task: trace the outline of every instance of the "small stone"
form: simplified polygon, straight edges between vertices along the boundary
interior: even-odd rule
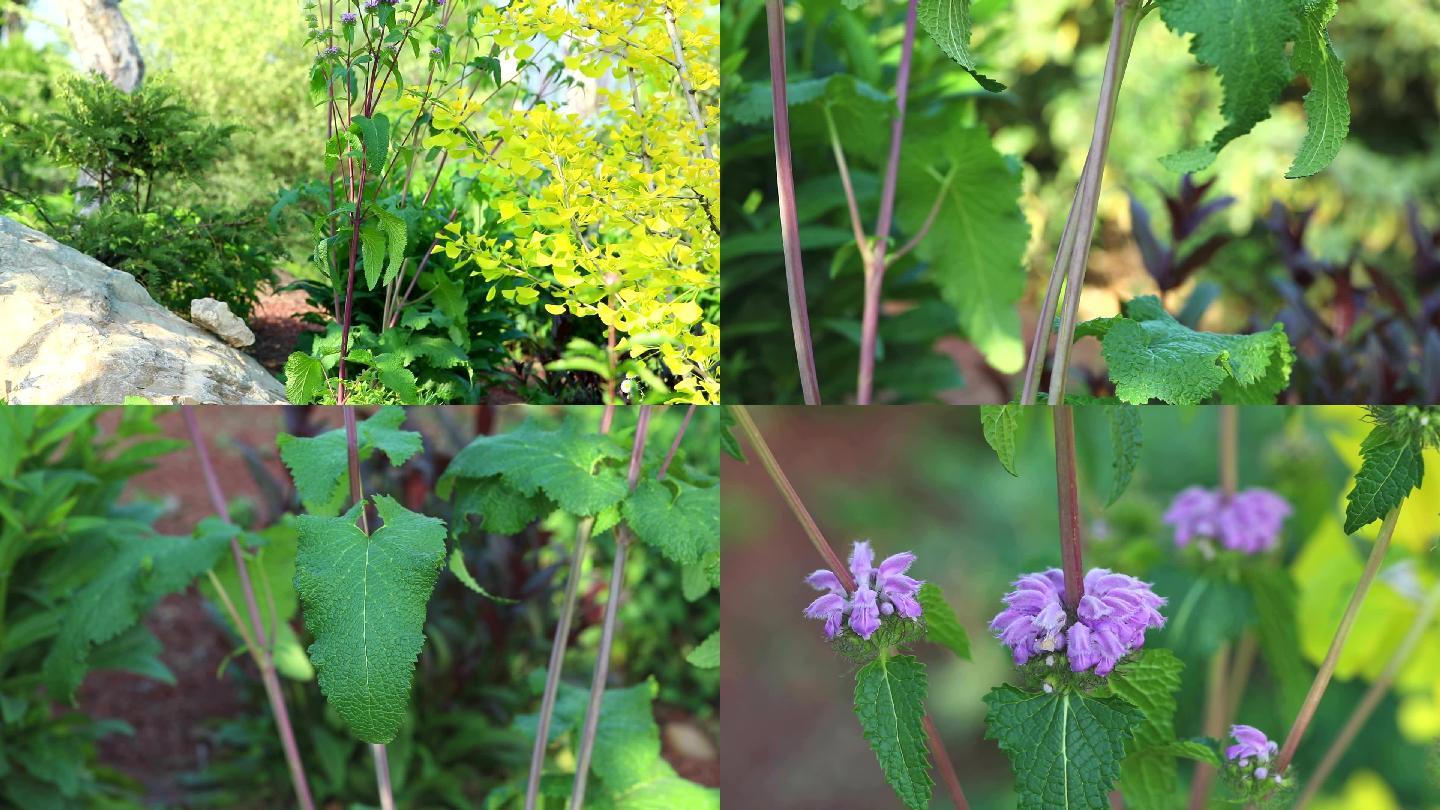
[[[228,344],[238,348],[249,346],[255,342],[255,336],[242,320],[232,314],[227,303],[211,298],[205,298],[191,301],[191,321],[218,336]]]

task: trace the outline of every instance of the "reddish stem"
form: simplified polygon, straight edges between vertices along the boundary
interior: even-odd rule
[[[1079,498],[1073,412],[1070,406],[1058,405],[1052,409],[1056,448],[1057,487],[1059,506],[1060,542],[1067,611],[1074,615],[1084,594],[1082,556],[1081,514]]]

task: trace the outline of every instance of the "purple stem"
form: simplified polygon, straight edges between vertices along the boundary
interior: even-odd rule
[[[909,0],[901,56],[896,79],[896,116],[892,124],[891,141],[875,233],[875,241],[867,270],[862,314],[861,345],[857,383],[857,404],[866,405],[871,403],[880,306],[890,230],[892,225],[903,135],[910,72],[916,35],[918,0]]]
[[[1059,405],[1052,409],[1056,449],[1057,490],[1059,505],[1060,541],[1067,611],[1074,617],[1084,593],[1084,576],[1082,560],[1081,514],[1079,497],[1073,412],[1071,406]]]
[[[804,403],[817,406],[820,402],[806,298],[794,184],[789,125],[786,79],[786,56],[783,0],[766,0],[772,92],[777,188],[792,329]]]

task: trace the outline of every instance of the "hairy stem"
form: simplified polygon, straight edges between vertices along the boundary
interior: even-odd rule
[[[616,533],[616,550],[601,636],[577,758],[576,773],[570,805],[571,810],[583,810],[588,771],[595,743],[604,691],[607,680],[618,607],[623,595],[625,564],[631,539],[628,526],[621,524]],[[632,494],[638,482],[651,413],[651,406],[640,406],[627,479],[629,490]]]
[[[594,524],[594,518],[585,518],[578,524],[571,559],[571,566],[562,600],[561,614],[556,628],[546,672],[546,677],[528,777],[524,810],[535,810],[538,804],[540,783],[561,673],[578,596],[579,584],[586,550]],[[612,424],[615,405],[605,404],[599,431],[603,435],[608,434]]]
[[[1112,127],[1120,88],[1143,10],[1134,0],[1117,0],[1091,143],[1077,192],[1066,226],[1072,239],[1069,254],[1057,254],[1057,263],[1052,269],[1052,286],[1056,273],[1064,277],[1064,300],[1060,307],[1060,328],[1057,336],[1049,390],[1049,401],[1053,404],[1062,403],[1087,260]],[[1037,326],[1048,330],[1048,321]]]
[[[1379,676],[1372,684],[1350,715],[1340,733],[1334,740],[1297,801],[1294,810],[1301,810],[1313,799],[1388,691],[1401,670],[1408,661],[1432,623],[1440,606],[1440,585],[1430,589],[1414,622]]]
[[[1274,769],[1276,774],[1283,774],[1291,762],[1302,738],[1312,720],[1336,667],[1346,639],[1369,587],[1380,568],[1394,532],[1403,501],[1386,515],[1373,549],[1336,632],[1326,656],[1321,665],[1281,749]]]
[[[1023,378],[1020,404],[1032,405],[1037,403],[1039,384],[1048,350],[1051,332],[1064,281],[1064,275],[1054,271],[1059,267],[1063,257],[1068,256],[1072,249],[1075,236],[1074,212],[1078,204],[1081,188],[1077,186],[1063,229],[1046,292],[1036,323]],[[1088,155],[1081,176],[1088,176],[1090,161]]]
[[[1084,592],[1084,575],[1082,557],[1081,510],[1079,500],[1074,422],[1072,407],[1062,405],[1052,409],[1056,449],[1057,494],[1059,503],[1060,545],[1065,587],[1066,607],[1071,616],[1075,615]]]
[[[233,605],[228,605],[237,628],[241,630],[259,667],[264,688],[274,716],[299,807],[303,810],[313,810],[314,803],[290,719],[285,699],[274,665],[255,593],[238,537],[232,536],[230,544],[250,623],[250,633],[246,634]],[[182,407],[182,414],[195,449],[213,508],[222,521],[233,524],[215,469],[209,456],[204,436],[199,427],[193,408],[187,405]],[[217,592],[225,594],[216,580]]]
[[[835,571],[847,589],[853,591],[856,584],[853,577],[825,538],[781,468],[744,405],[728,406],[738,425],[745,434],[757,456],[778,489],[782,497],[795,515],[812,544],[824,559],[828,567]]]
[[[803,398],[806,405],[819,405],[820,401],[808,314],[795,194],[789,124],[786,79],[786,56],[783,0],[766,0],[772,92],[777,189],[791,323]]]
[[[900,59],[896,79],[896,114],[892,124],[890,148],[882,187],[873,248],[870,252],[865,281],[856,402],[862,405],[870,404],[872,398],[875,356],[878,339],[878,323],[890,230],[892,225],[904,127],[910,71],[916,35],[918,0],[909,0]]]
[[[819,529],[809,511],[800,500],[744,406],[728,406],[781,495],[827,565],[849,591],[856,590],[856,582],[848,567],[840,563],[839,557]],[[930,746],[934,754],[935,765],[955,807],[959,810],[968,810],[969,806],[951,761],[932,719],[927,712],[922,719]]]
[[[681,425],[657,473],[657,479],[663,479],[679,448],[685,433],[695,413],[696,405],[691,404],[687,409]]]

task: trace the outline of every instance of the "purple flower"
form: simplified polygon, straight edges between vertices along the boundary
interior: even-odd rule
[[[442,55],[443,51],[439,46],[432,48],[430,52],[432,56],[438,57]]]
[[[358,14],[351,12],[344,12],[341,16],[341,20],[343,24],[354,24],[358,18]]]
[[[836,573],[824,569],[816,571],[804,579],[810,586],[827,592],[813,601],[804,611],[805,617],[824,620],[826,639],[833,639],[842,631],[845,615],[849,616],[849,626],[860,637],[867,640],[880,626],[882,616],[896,615],[908,619],[918,619],[923,611],[916,597],[923,582],[904,574],[915,561],[915,554],[904,552],[887,557],[878,567],[874,566],[874,554],[868,541],[860,541],[853,544],[849,567],[856,583],[855,594],[848,593]]]
[[[444,6],[446,2],[446,0],[434,0],[434,4],[437,6]]]
[[[1277,543],[1285,519],[1294,511],[1285,499],[1268,490],[1256,488],[1246,490],[1226,499],[1221,492],[1200,487],[1190,487],[1178,494],[1162,519],[1174,527],[1174,539],[1177,545],[1184,546],[1197,537],[1218,540],[1225,548],[1251,554],[1268,550]]]
[[[1149,585],[1135,578],[1100,568],[1091,569],[1084,578],[1084,593],[1073,621],[1064,608],[1065,591],[1063,572],[1055,568],[1022,576],[1003,600],[1007,607],[990,623],[994,635],[1010,648],[1016,666],[1023,665],[1036,655],[1064,651],[1068,653],[1071,671],[1079,672],[1093,669],[1096,675],[1106,676],[1125,655],[1143,646],[1146,629],[1163,627],[1165,619],[1158,611],[1167,601],[1154,594]]]
[[[327,56],[331,56],[336,55],[340,53],[340,47],[332,45],[326,48],[322,51],[322,55]]]
[[[364,9],[368,10],[372,10],[376,8],[380,5],[380,0],[365,0],[363,5]]]
[[[1278,752],[1278,745],[1269,739],[1260,731],[1252,726],[1237,724],[1231,726],[1230,735],[1238,743],[1226,748],[1226,758],[1232,762],[1239,761],[1241,767],[1249,768],[1252,760],[1258,764],[1265,764]],[[1257,778],[1265,779],[1265,774],[1260,772],[1265,768],[1259,768],[1256,773]]]

